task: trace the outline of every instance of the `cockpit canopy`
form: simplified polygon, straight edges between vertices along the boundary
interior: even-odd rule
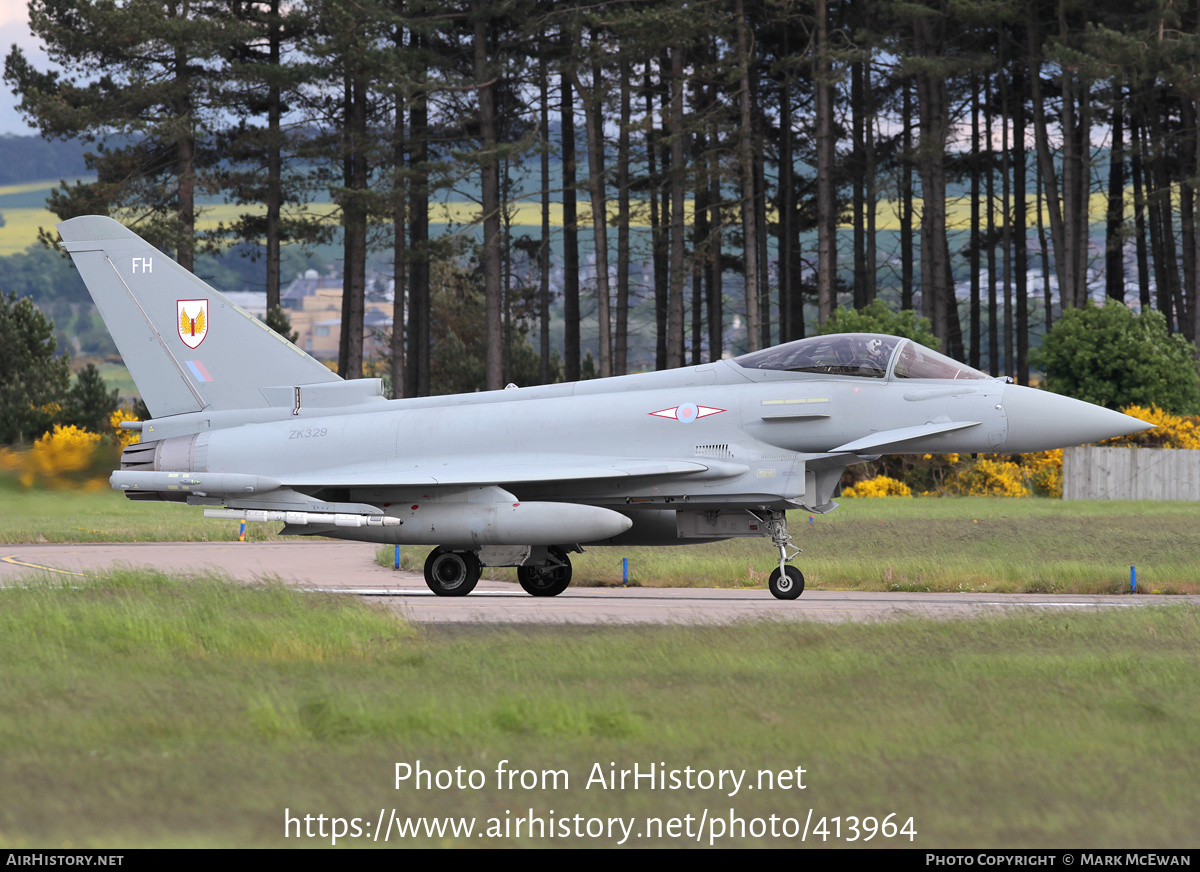
[[[810,337],[737,357],[732,361],[743,368],[873,378],[887,378],[932,379],[991,379],[988,375],[910,340],[882,334],[850,333]]]

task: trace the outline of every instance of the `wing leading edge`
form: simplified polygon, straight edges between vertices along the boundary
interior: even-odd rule
[[[477,463],[464,463],[462,457],[443,461],[423,460],[420,464],[402,469],[391,469],[374,464],[362,464],[313,472],[276,476],[283,485],[294,487],[398,487],[421,486],[444,487],[478,487],[507,484],[531,484],[642,477],[703,475],[707,477],[726,477],[745,473],[749,469],[743,464],[709,460],[702,462],[658,459],[578,458],[559,457],[532,461],[493,461],[483,458]]]

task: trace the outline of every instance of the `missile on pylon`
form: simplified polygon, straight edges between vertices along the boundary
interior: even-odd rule
[[[283,486],[279,480],[264,476],[235,473],[214,473],[190,471],[136,471],[121,470],[111,473],[110,484],[114,489],[123,491],[168,492],[178,492],[196,494],[259,494],[278,490]]]

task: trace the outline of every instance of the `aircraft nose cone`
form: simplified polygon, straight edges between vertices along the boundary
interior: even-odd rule
[[[1089,443],[1149,429],[1153,426],[1139,419],[1089,403],[1041,390],[1022,386],[1010,385],[1004,389],[1003,405],[1009,428],[1004,450],[1015,453],[1046,450]]]

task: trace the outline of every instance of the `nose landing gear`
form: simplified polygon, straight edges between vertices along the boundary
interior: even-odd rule
[[[802,594],[805,586],[804,576],[799,569],[790,565],[773,570],[769,578],[768,585],[770,591],[777,599],[796,599]]]
[[[773,596],[780,599],[795,599],[803,593],[805,585],[804,576],[798,568],[787,564],[802,551],[791,544],[792,537],[787,528],[786,514],[782,511],[772,511],[767,518],[760,518],[765,525],[773,545],[779,548],[779,566],[773,570],[769,578],[768,587]]]

